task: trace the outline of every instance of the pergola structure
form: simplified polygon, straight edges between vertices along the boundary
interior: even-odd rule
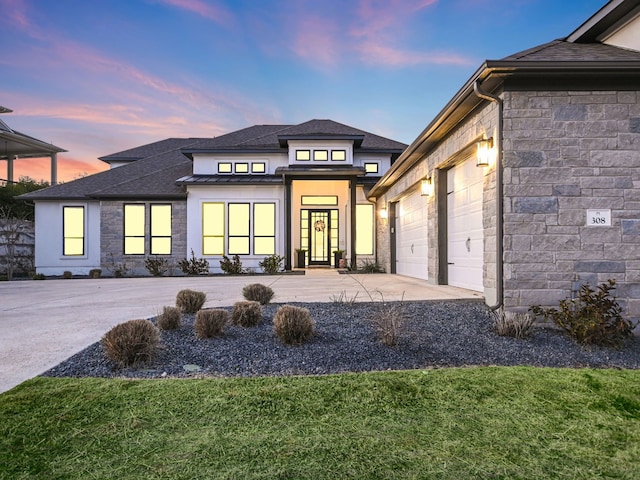
[[[0,120],[0,160],[7,160],[7,179],[10,183],[14,181],[14,173],[13,168],[15,159],[51,157],[51,186],[57,183],[57,153],[68,151],[49,143],[47,143],[25,134],[11,129],[4,121]],[[0,106],[0,113],[9,113],[13,110]]]

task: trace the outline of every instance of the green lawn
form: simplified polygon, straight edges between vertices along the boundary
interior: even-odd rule
[[[640,370],[585,370],[488,367],[354,374],[315,377],[181,380],[119,380],[35,378],[0,396],[0,478],[84,478],[144,479],[163,478],[205,479],[214,478],[305,478],[316,479],[367,478],[435,478],[439,479],[500,478],[542,479],[547,478],[640,478]]]

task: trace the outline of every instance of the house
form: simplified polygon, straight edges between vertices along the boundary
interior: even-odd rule
[[[329,120],[312,120],[298,125],[257,125],[214,138],[168,139],[102,157],[111,167],[107,171],[27,194],[20,197],[34,202],[36,239],[35,263],[37,272],[47,275],[61,275],[65,270],[80,275],[98,268],[114,273],[124,263],[131,274],[148,274],[144,261],[151,256],[162,256],[174,264],[191,254],[209,261],[211,272],[220,272],[219,263],[223,256],[239,255],[245,268],[259,269],[259,263],[269,255],[283,255],[286,270],[294,267],[295,250],[306,250],[305,266],[336,266],[334,250],[342,250],[351,262],[376,258],[374,204],[367,199],[368,191],[406,148],[405,144]]]
[[[612,0],[568,36],[497,60],[486,60],[368,193],[382,219],[377,224],[378,260],[391,272],[422,278],[431,283],[452,285],[481,292],[491,306],[523,311],[532,305],[556,305],[585,282],[595,285],[613,277],[618,283],[616,293],[631,318],[640,318],[640,4],[634,0]]]

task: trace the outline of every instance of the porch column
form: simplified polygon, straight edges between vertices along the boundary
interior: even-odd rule
[[[51,184],[52,186],[57,184],[57,153],[53,153],[52,155],[51,153]]]
[[[7,158],[7,177],[8,183],[9,183],[13,182],[14,178],[14,167],[13,163],[16,156],[10,155]]]
[[[351,177],[350,182],[350,215],[351,243],[350,241],[351,265],[355,268],[357,268],[356,245],[356,181],[356,177]]]
[[[292,183],[291,179],[285,177],[285,190],[284,194],[285,198],[284,214],[285,218],[285,270],[288,271],[292,270],[291,263],[291,257],[292,253],[291,244],[291,233],[292,229],[291,220],[292,215],[291,212],[292,205],[291,196],[291,189]]]

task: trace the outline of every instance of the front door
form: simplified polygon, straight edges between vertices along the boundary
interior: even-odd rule
[[[309,265],[331,265],[331,221],[330,210],[309,210]]]

